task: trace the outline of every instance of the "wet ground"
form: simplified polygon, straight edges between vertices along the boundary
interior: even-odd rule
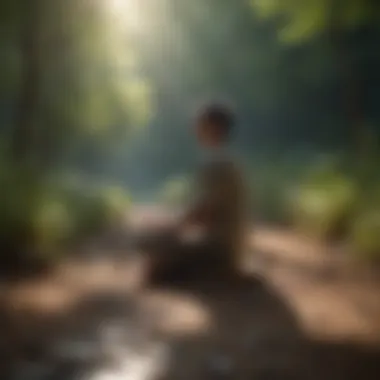
[[[86,248],[89,253],[77,261],[70,260],[47,277],[13,284],[4,283],[1,290],[0,331],[0,379],[8,380],[83,379],[96,380],[115,379],[248,379],[271,380],[282,379],[371,380],[380,378],[380,315],[379,286],[371,279],[336,275],[336,271],[324,270],[331,265],[321,248],[278,231],[260,230],[255,233],[255,244],[243,265],[245,273],[235,278],[204,279],[181,285],[144,286],[144,266],[138,252],[133,252],[114,237],[98,240]]]

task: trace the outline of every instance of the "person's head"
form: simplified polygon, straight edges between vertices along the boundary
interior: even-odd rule
[[[233,128],[235,124],[235,116],[232,110],[227,105],[221,104],[213,104],[203,107],[198,113],[196,121],[196,129],[198,141],[202,146],[211,148],[221,146],[226,144],[229,142]]]

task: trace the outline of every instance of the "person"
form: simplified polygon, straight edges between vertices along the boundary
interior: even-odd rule
[[[214,273],[233,273],[237,269],[239,256],[244,241],[246,202],[244,179],[238,166],[229,151],[229,147],[236,125],[235,113],[225,104],[207,104],[198,112],[195,122],[195,133],[198,144],[205,151],[205,158],[196,177],[194,192],[195,199],[179,219],[175,221],[163,244],[159,244],[150,252],[149,261],[149,277],[153,282],[165,278],[175,278],[183,279],[190,275],[199,275],[204,273],[208,276]]]

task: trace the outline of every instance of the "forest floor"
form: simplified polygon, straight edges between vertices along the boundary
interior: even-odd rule
[[[380,378],[380,282],[345,264],[342,253],[330,247],[323,247],[289,232],[267,228],[256,228],[252,233],[251,247],[242,265],[240,278],[196,281],[182,286],[150,287],[143,284],[144,265],[137,252],[131,252],[124,241],[113,235],[96,239],[85,248],[80,248],[80,255],[63,263],[53,273],[37,279],[0,284],[0,378],[4,380],[87,379],[91,380],[122,379],[146,380],[151,379],[257,379],[374,380]],[[140,210],[134,214],[134,227],[148,224],[145,212]],[[149,208],[150,219],[163,220],[159,211]]]

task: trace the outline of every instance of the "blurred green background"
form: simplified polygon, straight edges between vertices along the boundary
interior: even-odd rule
[[[191,121],[197,105],[210,99],[225,99],[233,103],[239,116],[239,127],[234,146],[243,164],[251,189],[251,214],[256,222],[293,228],[322,240],[348,242],[359,259],[376,260],[380,257],[380,178],[379,170],[380,100],[380,6],[376,0],[165,0],[153,2],[144,0],[11,0],[3,0],[0,5],[0,193],[0,265],[6,268],[36,261],[54,262],[72,243],[105,229],[125,216],[132,202],[158,201],[174,207],[191,197],[189,178],[195,168],[198,153],[191,131]]]

